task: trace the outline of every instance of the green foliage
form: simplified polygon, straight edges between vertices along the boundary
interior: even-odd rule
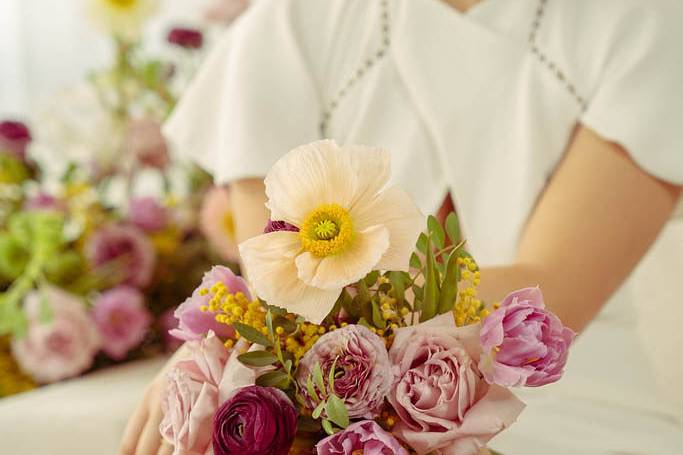
[[[288,389],[291,384],[291,379],[288,374],[278,370],[274,371],[267,372],[259,376],[256,380],[256,385],[263,387],[274,387],[285,390]]]
[[[238,360],[242,363],[249,366],[256,367],[263,367],[267,366],[272,365],[278,361],[277,357],[271,353],[266,351],[250,351],[252,352],[247,352],[238,356]]]
[[[237,330],[240,335],[250,342],[261,345],[265,347],[273,347],[273,342],[264,335],[256,329],[254,328],[239,322],[233,323],[233,327]]]

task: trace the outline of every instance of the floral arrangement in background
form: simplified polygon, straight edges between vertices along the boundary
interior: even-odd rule
[[[207,174],[174,158],[160,128],[196,66],[146,56],[142,44],[142,26],[158,8],[156,0],[87,0],[90,15],[112,38],[115,57],[111,66],[92,72],[86,83],[54,102],[52,108],[37,119],[32,132],[22,121],[0,121],[0,397],[79,375],[86,371],[137,358],[151,356],[179,346],[168,334],[179,298],[189,293],[203,271],[218,260],[233,267],[237,258],[227,189],[212,188]],[[205,45],[202,31],[179,26],[168,31],[167,42],[178,50],[181,60],[194,59]],[[140,195],[139,188],[151,183],[152,190]]]
[[[386,187],[390,175],[389,154],[366,146],[339,147],[332,141],[320,141],[292,150],[274,165],[265,180],[271,218],[262,235],[238,245],[252,287],[223,266],[212,267],[189,298],[176,310],[177,327],[170,333],[189,343],[191,358],[179,362],[168,374],[160,435],[174,447],[174,453],[279,455],[292,454],[347,455],[421,454],[476,455],[496,435],[512,424],[525,407],[510,388],[543,386],[561,379],[574,333],[546,308],[539,288],[515,290],[499,303],[487,305],[478,298],[479,267],[466,250],[455,214],[448,215],[443,226],[433,217],[427,218],[427,230],[421,233],[424,220],[407,195],[396,187]]]

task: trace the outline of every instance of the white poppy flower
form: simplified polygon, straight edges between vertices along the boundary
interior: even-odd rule
[[[294,149],[278,161],[266,176],[265,183],[272,220],[285,221],[298,229],[266,233],[242,243],[239,248],[249,278],[258,296],[270,304],[280,306],[317,324],[328,315],[344,286],[354,283],[373,270],[408,270],[409,259],[425,220],[406,192],[394,187],[385,188],[390,175],[390,157],[387,151],[364,146],[338,146],[334,141],[319,141]]]

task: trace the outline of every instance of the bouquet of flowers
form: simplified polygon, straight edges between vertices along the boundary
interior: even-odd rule
[[[561,379],[574,333],[546,308],[539,288],[521,289],[490,306],[478,299],[479,268],[465,249],[455,214],[450,214],[443,225],[429,216],[426,231],[421,233],[424,219],[404,191],[386,185],[390,175],[388,152],[364,146],[340,147],[328,140],[296,148],[279,160],[264,179],[271,218],[263,234],[238,246],[252,287],[220,265],[210,270],[194,293],[175,312],[179,325],[170,333],[188,342],[191,355],[171,369],[163,403],[164,419],[159,429],[164,439],[175,447],[174,454],[235,454],[282,455],[290,453],[345,454],[477,454],[491,438],[511,425],[524,407],[509,388],[541,386]]]

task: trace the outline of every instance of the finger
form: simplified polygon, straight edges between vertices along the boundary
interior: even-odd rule
[[[155,408],[151,413],[149,418],[146,423],[139,440],[135,454],[136,455],[155,455],[160,447],[161,441],[161,436],[159,430],[159,424],[161,420],[161,409]]]
[[[145,425],[148,415],[148,407],[145,401],[138,406],[133,415],[128,421],[123,434],[121,444],[119,451],[120,455],[134,455],[135,451],[141,432]]]
[[[173,446],[167,442],[162,442],[162,443],[157,453],[157,455],[172,455],[173,451]]]

